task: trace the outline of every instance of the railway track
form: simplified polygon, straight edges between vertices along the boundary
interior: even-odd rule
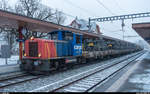
[[[47,91],[49,92],[88,92],[94,88],[96,86],[106,81],[116,74],[116,73],[120,71],[127,66],[132,62],[134,61],[142,55],[145,53],[143,53],[139,54],[139,53],[135,55],[127,58],[118,62],[117,63],[108,65],[94,72],[90,73],[87,75],[73,81],[70,81],[72,82],[66,84],[50,90]],[[102,77],[102,74],[105,74],[105,77]],[[110,74],[109,71],[112,71]],[[107,72],[104,71],[108,70],[107,71]],[[59,84],[61,83],[56,83]]]
[[[37,79],[46,75],[33,76],[28,74],[19,74],[21,75],[12,76],[14,77],[9,77],[4,79],[0,79],[0,89],[6,88],[10,86],[13,86],[18,84],[27,82],[33,80]],[[77,80],[67,84],[58,88],[56,88],[50,91],[53,92],[62,92],[64,90],[68,90],[67,93],[69,90],[70,89],[66,89],[70,86],[73,85],[77,82],[82,81],[80,80],[84,81],[82,80],[87,79],[91,76],[93,78],[92,74],[93,75],[101,71],[107,69],[105,68],[102,69],[94,73],[92,73]],[[95,78],[94,80],[96,81],[101,80],[97,78],[97,77],[93,77]],[[86,85],[78,84],[79,85],[84,87]],[[110,65],[108,66],[107,67],[107,68],[112,66],[112,65]],[[118,64],[119,62],[116,64],[113,65],[113,67],[114,66]],[[71,93],[73,91],[72,89]],[[90,80],[92,81],[91,78]]]
[[[22,83],[36,79],[40,78],[42,76],[34,76],[24,73],[23,74],[19,74],[14,76],[2,79],[0,79],[0,89],[3,88],[10,86],[16,85],[20,83]]]
[[[6,73],[0,76],[0,81],[10,79],[17,76],[18,75],[19,76],[27,74],[24,72],[18,71],[16,72]]]

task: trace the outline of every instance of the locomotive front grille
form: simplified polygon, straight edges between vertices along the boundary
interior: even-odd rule
[[[38,57],[38,43],[36,42],[29,42],[29,56],[32,57]]]

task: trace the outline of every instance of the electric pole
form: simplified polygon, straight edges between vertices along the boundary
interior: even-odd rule
[[[122,19],[122,24],[121,24],[123,35],[123,41],[124,39],[124,32],[125,34],[124,28],[125,26],[124,19]]]

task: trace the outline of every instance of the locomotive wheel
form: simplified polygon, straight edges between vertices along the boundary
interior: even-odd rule
[[[59,62],[57,62],[59,61],[55,62],[55,66],[56,70],[59,69]]]
[[[81,57],[80,57],[78,58],[77,59],[77,63],[82,63],[82,61],[83,61]]]
[[[82,58],[82,63],[86,63],[87,59],[86,61],[86,58]]]

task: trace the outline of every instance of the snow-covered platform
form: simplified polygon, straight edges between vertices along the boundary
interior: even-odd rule
[[[7,59],[7,65],[4,58],[0,58],[0,75],[12,72],[19,71],[20,71],[19,64],[17,64],[17,60],[19,59],[19,56],[10,56],[12,57]]]
[[[94,92],[150,92],[150,53],[148,50],[146,53],[136,60],[137,61],[133,63],[128,67],[126,68],[122,71],[109,80],[104,84],[96,88]]]
[[[150,92],[150,52],[147,52],[144,56],[143,54],[143,58],[142,56],[137,63],[137,66],[134,67],[136,67],[134,71],[133,69],[133,71],[128,78],[124,83],[117,91],[122,92]]]
[[[7,60],[7,64],[9,65],[12,65],[17,64],[17,60],[19,60],[19,56],[12,55],[10,59],[9,57]],[[6,65],[6,61],[5,58],[0,58],[0,66]]]

